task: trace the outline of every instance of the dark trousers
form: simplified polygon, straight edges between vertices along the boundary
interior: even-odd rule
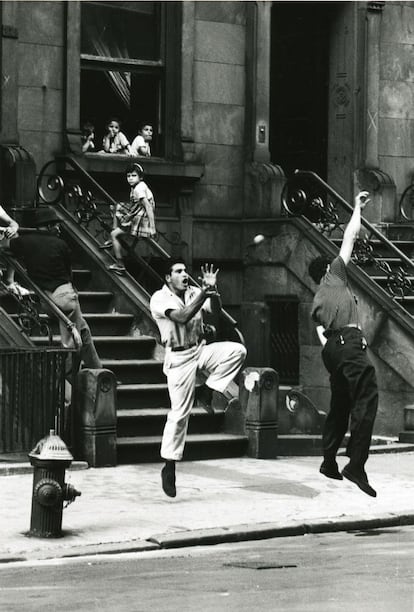
[[[322,351],[322,356],[325,366],[330,374],[331,394],[330,410],[325,422],[323,434],[323,443],[324,457],[329,460],[334,458],[345,435],[350,421],[350,437],[347,449],[347,454],[350,459],[350,467],[356,471],[363,470],[364,465],[368,458],[371,439],[378,403],[378,394],[375,370],[367,356],[364,339],[360,330],[356,328],[344,328],[329,338]]]

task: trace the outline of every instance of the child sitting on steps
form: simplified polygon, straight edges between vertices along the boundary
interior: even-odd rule
[[[153,194],[147,185],[143,180],[144,171],[141,165],[137,163],[132,163],[126,169],[126,175],[127,181],[131,188],[130,195],[130,199],[128,203],[118,203],[114,215],[113,229],[111,233],[111,237],[112,241],[104,244],[102,248],[109,248],[112,246],[117,263],[110,265],[109,269],[119,274],[125,274],[125,268],[122,255],[122,246],[118,238],[124,235],[131,235],[136,238],[143,237],[153,237],[156,235],[154,211],[155,205]]]

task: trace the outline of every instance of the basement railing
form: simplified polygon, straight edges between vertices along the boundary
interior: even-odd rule
[[[57,156],[59,157],[46,163],[40,171],[37,183],[37,204],[46,204],[51,205],[62,204],[72,215],[78,224],[84,227],[100,246],[109,239],[112,228],[113,214],[118,203],[82,166],[78,161],[71,156]],[[135,277],[138,282],[144,273],[148,275],[159,284],[163,284],[163,278],[151,264],[152,255],[163,260],[170,259],[172,255],[165,249],[177,250],[184,244],[178,231],[170,233],[157,231],[156,239],[148,238],[143,239],[150,249],[150,255],[147,261],[135,251],[135,243],[125,245],[130,253],[139,264],[141,271],[141,276]],[[244,344],[244,339],[240,331],[237,327],[237,321],[226,311],[222,309],[219,325],[223,330],[216,330],[219,335],[231,337]],[[67,166],[75,172],[75,180],[67,181],[65,177]],[[198,283],[194,278],[190,277],[192,284],[199,287]],[[160,241],[164,243],[166,248],[161,245]]]
[[[282,195],[282,203],[286,214],[290,216],[305,216],[322,234],[331,239],[341,238],[354,208],[339,194],[314,172],[297,170],[287,182]],[[352,256],[352,261],[361,268],[370,267],[385,276],[385,286],[387,291],[392,298],[398,300],[414,296],[414,262],[375,227],[364,218],[360,221],[365,231],[365,235],[357,239]]]
[[[70,445],[71,439],[70,415],[65,412],[66,360],[72,356],[72,373],[76,371],[76,361],[75,352],[81,345],[80,337],[74,324],[30,278],[24,268],[9,254],[3,248],[0,252],[0,263],[6,268],[13,267],[22,285],[30,290],[29,294],[22,294],[10,290],[0,277],[0,285],[3,296],[8,295],[16,302],[16,323],[27,337],[37,332],[48,340],[46,346],[4,346],[0,347],[0,370],[1,374],[0,395],[0,453],[19,453],[28,451],[53,427]],[[40,310],[42,301],[48,312],[62,322],[72,334],[75,348],[69,348],[53,345],[53,337],[49,315],[42,317]],[[72,391],[74,390],[75,378],[71,377]]]

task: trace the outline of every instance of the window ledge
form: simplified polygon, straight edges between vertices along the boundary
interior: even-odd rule
[[[162,158],[153,157],[149,158],[137,157],[130,157],[126,155],[113,154],[86,153],[78,160],[88,172],[124,173],[126,166],[131,163],[139,163],[144,169],[146,175],[149,176],[171,178],[182,178],[196,181],[200,179],[204,172],[204,165],[191,162],[170,161]]]

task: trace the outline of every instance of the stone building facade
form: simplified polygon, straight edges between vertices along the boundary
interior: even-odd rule
[[[7,208],[29,205],[33,199],[34,180],[42,166],[57,155],[70,154],[107,189],[120,196],[124,187],[125,159],[81,153],[81,126],[87,119],[95,123],[98,142],[102,137],[105,120],[114,114],[121,117],[129,138],[134,137],[140,119],[154,123],[155,135],[152,158],[142,162],[158,203],[157,213],[159,228],[178,230],[186,244],[186,257],[194,270],[205,260],[220,266],[223,302],[239,321],[247,340],[251,362],[281,368],[289,362],[284,375],[286,384],[300,384],[320,408],[327,409],[328,382],[320,361],[318,341],[308,316],[314,288],[306,275],[306,263],[317,250],[298,227],[281,215],[281,195],[286,179],[297,168],[315,171],[349,202],[359,186],[369,187],[374,201],[368,219],[379,226],[400,221],[399,199],[413,178],[414,81],[412,68],[414,51],[414,2],[292,2],[252,1],[116,2],[3,0],[0,4],[2,89],[0,99],[1,201]],[[403,372],[396,352],[386,357],[380,350],[375,354],[383,383],[379,431],[396,434],[402,427],[402,407],[414,399],[410,367]],[[376,313],[368,321],[368,334],[377,340]],[[259,233],[270,239],[256,249],[252,239]],[[360,286],[361,301],[376,311]],[[289,320],[286,338],[279,318]],[[99,26],[112,24],[106,39]],[[390,416],[389,404],[397,406]]]

